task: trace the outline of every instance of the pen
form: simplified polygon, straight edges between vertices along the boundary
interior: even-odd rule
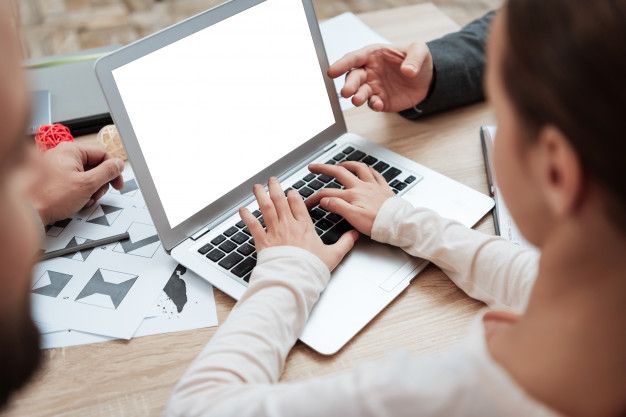
[[[499,225],[499,219],[495,183],[493,169],[491,161],[492,157],[491,153],[492,149],[492,139],[488,130],[483,126],[480,131],[483,154],[489,189],[489,193],[494,200],[495,204],[493,212],[494,222],[494,228],[497,235],[501,235],[501,231]]]
[[[124,240],[130,239],[128,232],[120,234],[101,239],[91,241],[71,247],[61,249],[41,254],[40,261],[43,261],[66,255],[71,254],[85,250],[113,243]]]

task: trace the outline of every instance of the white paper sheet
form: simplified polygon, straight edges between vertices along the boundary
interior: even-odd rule
[[[319,27],[323,38],[329,62],[331,65],[348,53],[371,44],[387,44],[391,43],[377,33],[352,13],[344,13],[320,23]],[[334,80],[337,94],[340,100],[341,107],[344,111],[354,107],[350,99],[345,99],[341,97],[340,92],[344,84],[344,77],[340,77]]]
[[[163,250],[136,182],[131,168],[127,167],[124,173],[125,187],[121,192],[111,189],[95,207],[82,211],[70,220],[59,222],[46,230],[45,250],[52,250],[81,243],[86,239],[96,239],[128,231],[131,237],[129,242],[117,243],[39,263],[34,269],[32,295],[34,318],[43,333],[56,335],[44,338],[44,346],[63,346],[76,339],[76,334],[89,333],[89,339],[130,338],[134,336],[181,330],[217,324],[212,287],[179,265]],[[72,334],[70,340],[62,334]]]
[[[175,293],[162,291],[149,314],[154,317],[145,318],[133,337],[138,337],[216,326],[218,323],[212,286],[193,272],[180,267],[175,261],[171,260],[170,268],[172,272],[168,282],[182,280],[185,286],[178,284]],[[70,330],[57,330],[43,333],[42,338],[42,348],[46,349],[53,348],[74,346],[109,341],[113,338],[82,332]],[[171,275],[177,276],[172,279]]]

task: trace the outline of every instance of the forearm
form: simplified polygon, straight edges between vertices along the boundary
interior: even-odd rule
[[[404,110],[401,114],[410,119],[416,119],[422,116],[484,100],[483,84],[486,44],[492,19],[496,12],[490,12],[481,18],[472,22],[459,31],[427,43],[433,59],[434,72],[432,85],[427,98],[412,109]]]
[[[524,309],[537,273],[538,253],[533,250],[521,248],[497,236],[491,236],[467,228],[461,224],[441,217],[429,209],[415,208],[401,198],[393,198],[384,203],[376,219],[372,231],[372,239],[400,247],[408,253],[435,263],[450,277],[455,284],[473,298],[480,300],[491,306],[504,306],[521,310]]]
[[[168,408],[168,415],[209,415],[211,407],[220,407],[235,395],[254,395],[252,391],[277,382],[283,369],[286,357],[302,331],[311,310],[328,281],[330,276],[328,269],[317,257],[301,249],[290,247],[274,247],[260,252],[258,264],[253,273],[250,287],[234,308],[229,317],[188,370],[176,388]]]

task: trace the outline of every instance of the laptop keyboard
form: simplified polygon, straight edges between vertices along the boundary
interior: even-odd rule
[[[252,270],[255,266],[257,257],[253,239],[250,232],[243,221],[239,221],[199,249],[197,252],[243,281],[244,285],[248,284]],[[371,166],[385,178],[396,195],[418,179],[414,175],[408,175],[402,180],[402,170],[352,147],[348,146],[325,163],[330,164],[336,164],[345,161],[359,161]],[[317,205],[309,210],[317,233],[325,244],[334,244],[346,232],[352,229],[351,225],[339,215],[326,211]],[[335,188],[340,189],[345,188],[332,177],[322,174],[309,173],[286,189],[285,193],[293,189],[297,190],[304,199],[309,197],[322,188]],[[257,210],[252,213],[260,222],[263,227],[265,226],[261,212]]]

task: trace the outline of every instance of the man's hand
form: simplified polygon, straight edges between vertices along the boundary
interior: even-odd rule
[[[55,148],[37,156],[40,174],[33,182],[30,187],[29,196],[34,206],[38,211],[44,224],[49,224],[71,216],[82,208],[91,206],[107,192],[110,184],[117,189],[124,187],[121,175],[125,162],[116,158],[109,158],[104,149],[96,145],[88,145],[66,142],[62,142]]]
[[[363,163],[349,161],[336,165],[312,164],[308,167],[311,172],[324,174],[336,178],[346,189],[324,188],[309,198],[306,202],[307,207],[312,207],[319,203],[320,207],[343,217],[357,230],[362,233],[370,236],[375,219],[384,202],[395,195],[387,182],[380,173]]]
[[[396,112],[410,108],[418,104],[426,98],[433,79],[433,63],[431,53],[425,43],[415,43],[406,48],[400,48],[388,45],[371,45],[348,54],[329,67],[328,74],[333,79],[347,73],[345,83],[340,94],[345,98],[352,97],[352,103],[356,106],[361,106],[366,102],[373,111]]]
[[[276,178],[270,178],[268,185],[269,197],[261,185],[255,185],[253,191],[257,200],[266,225],[265,231],[259,221],[245,208],[241,208],[239,212],[242,219],[249,229],[254,239],[257,251],[274,246],[282,246],[286,245],[299,247],[312,253],[322,260],[331,271],[337,266],[347,253],[351,250],[359,236],[359,232],[353,231],[346,232],[334,245],[325,245],[317,234],[307,209],[300,195],[294,190],[290,191],[286,198]]]

